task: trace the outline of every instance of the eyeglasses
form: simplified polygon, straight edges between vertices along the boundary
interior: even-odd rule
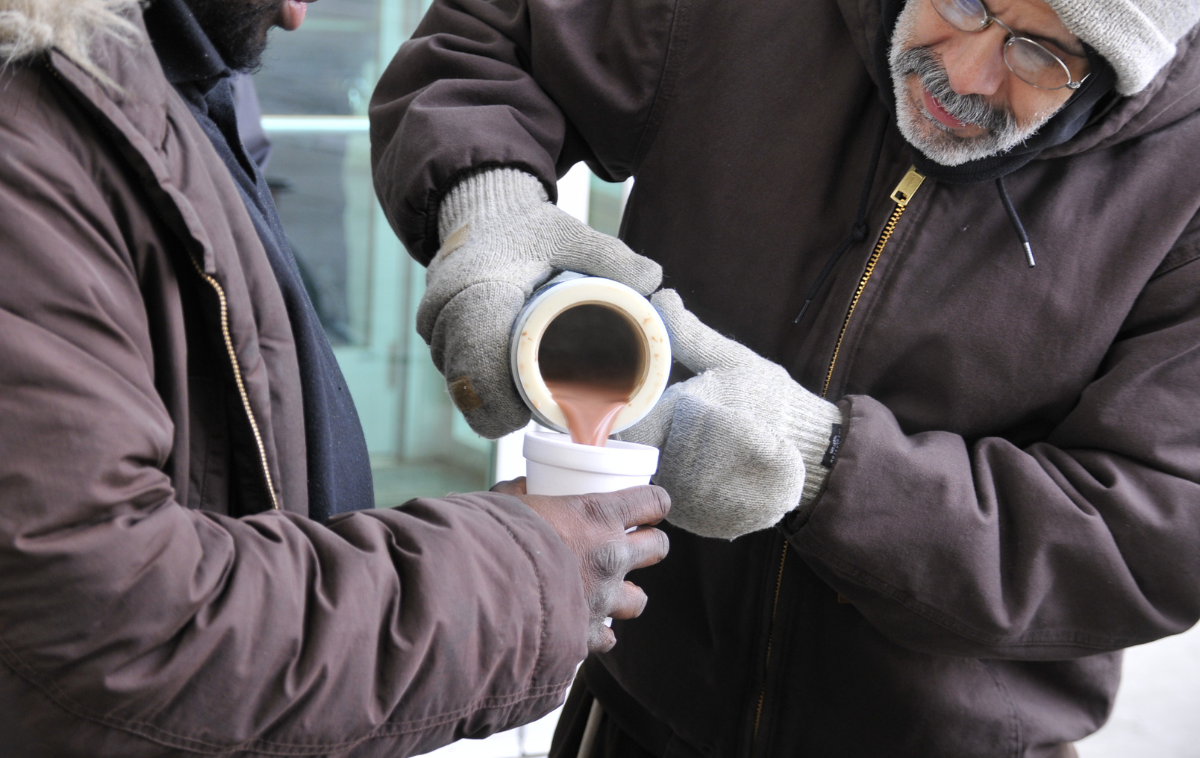
[[[1003,58],[1008,68],[1021,80],[1037,88],[1051,90],[1066,88],[1073,90],[1078,89],[1086,79],[1086,75],[1078,81],[1074,81],[1070,70],[1062,59],[1034,40],[1021,36],[990,13],[981,0],[930,0],[938,15],[956,29],[972,33],[984,30],[994,22],[1009,34],[1003,49]]]

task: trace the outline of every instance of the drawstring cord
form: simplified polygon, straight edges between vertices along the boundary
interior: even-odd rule
[[[1036,264],[1028,236],[1009,196],[1005,185],[1003,175],[995,180],[1001,201],[1017,236],[1024,249],[1029,268],[1033,268]]]
[[[862,191],[855,223],[850,233],[839,245],[828,259],[807,294],[803,305],[793,323],[799,323],[839,259],[850,246],[865,239],[868,231],[866,220],[870,195],[878,169],[889,119],[885,117],[877,134],[870,164],[870,171]]]
[[[793,323],[798,324],[802,319],[834,267],[841,257],[850,246],[865,239],[868,231],[866,220],[870,195],[878,169],[889,120],[885,118],[877,134],[870,164],[870,172],[863,187],[855,223],[850,233],[839,245],[829,257],[806,295],[804,303]],[[995,180],[1001,202],[1022,247],[1029,267],[1034,268],[1036,264],[1027,233],[1008,194],[1003,175]]]

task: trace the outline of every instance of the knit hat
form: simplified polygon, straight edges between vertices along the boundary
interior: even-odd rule
[[[1163,66],[1174,57],[1178,40],[1200,21],[1200,0],[1046,0],[1070,31],[1093,48],[1113,66],[1118,76],[1116,90],[1123,95],[1133,95],[1145,88]]]

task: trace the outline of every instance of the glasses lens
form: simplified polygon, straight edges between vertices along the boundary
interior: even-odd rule
[[[931,0],[932,4],[939,15],[949,24],[962,31],[973,32],[979,30],[987,23],[988,17],[986,9],[980,0]]]
[[[1071,81],[1070,73],[1062,61],[1036,42],[1023,38],[1013,38],[1005,45],[1004,56],[1007,65],[1020,79],[1036,87],[1052,90],[1064,87]]]

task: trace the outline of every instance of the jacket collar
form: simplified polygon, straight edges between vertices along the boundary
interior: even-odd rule
[[[194,85],[203,97],[222,79],[229,77],[232,73],[183,0],[157,0],[145,11],[144,18],[147,31],[166,78],[173,85]]]
[[[96,41],[97,59],[103,61],[104,71],[115,86],[104,84],[59,50],[49,50],[47,60],[50,67],[83,101],[117,139],[119,147],[128,159],[156,184],[160,192],[152,194],[165,223],[174,229],[206,274],[217,274],[216,255],[200,215],[173,176],[167,161],[169,125],[168,112],[175,101],[180,111],[187,113],[187,107],[164,77],[158,58],[146,35],[142,14],[135,12],[128,18],[139,34],[136,41],[128,44],[105,36]]]

